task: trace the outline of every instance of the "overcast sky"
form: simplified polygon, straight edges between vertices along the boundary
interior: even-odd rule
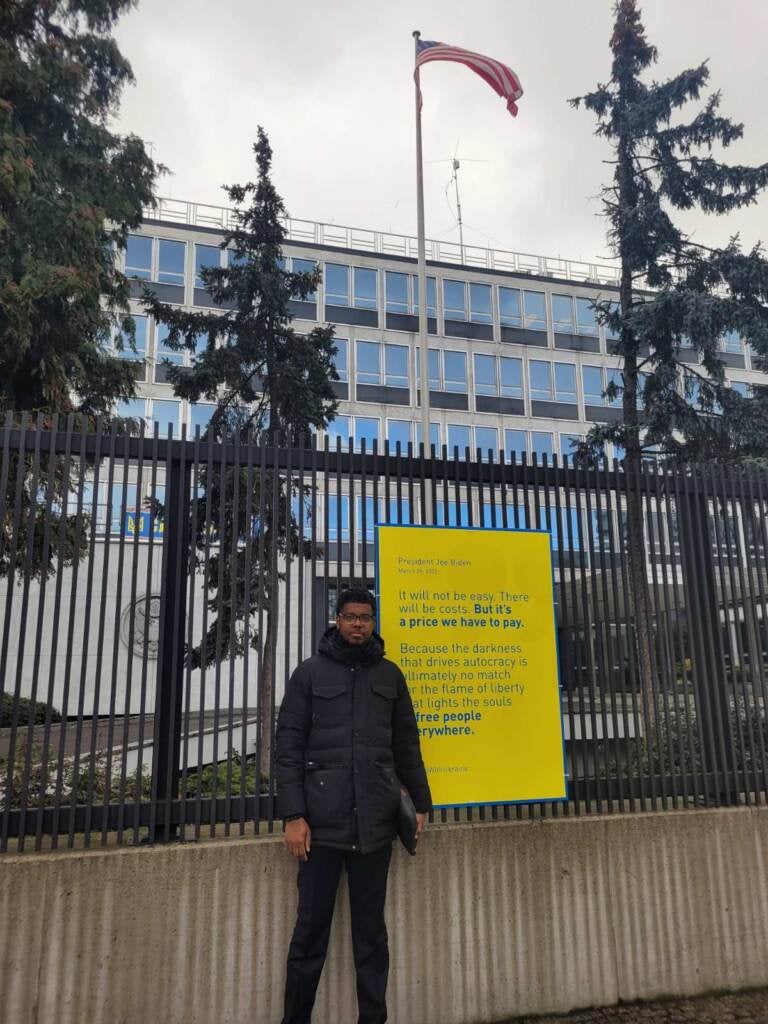
[[[138,8],[122,20],[116,35],[138,81],[124,96],[118,130],[135,132],[153,144],[154,156],[171,170],[158,186],[161,195],[222,205],[221,183],[247,181],[253,174],[251,147],[257,123],[267,128],[275,153],[274,180],[292,216],[415,235],[413,32],[490,55],[512,66],[525,91],[516,120],[484,82],[460,64],[430,64],[422,71],[427,237],[458,241],[453,194],[446,195],[451,159],[458,152],[466,243],[590,260],[608,255],[597,193],[610,174],[604,144],[593,137],[594,116],[568,107],[566,100],[609,78],[612,0],[261,0],[140,0]],[[712,88],[722,91],[722,112],[745,124],[745,138],[727,151],[729,161],[745,163],[768,161],[767,0],[647,0],[642,6],[648,36],[661,53],[654,77],[664,77],[709,58]],[[746,211],[727,218],[689,216],[685,222],[701,242],[718,244],[739,230],[746,245],[768,237],[768,195]]]

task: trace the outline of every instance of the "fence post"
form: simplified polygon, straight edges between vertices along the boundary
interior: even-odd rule
[[[159,671],[156,694],[152,767],[152,804],[149,842],[166,842],[177,836],[178,826],[171,823],[172,803],[179,795],[180,761],[184,671],[184,653],[190,536],[189,509],[192,464],[185,459],[186,440],[174,443],[169,440],[167,444],[166,495],[164,518],[165,555],[163,569],[159,646]],[[178,457],[173,457],[173,447],[177,449]],[[158,814],[160,805],[164,809]]]

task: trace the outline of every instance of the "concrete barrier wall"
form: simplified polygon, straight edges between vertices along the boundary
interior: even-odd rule
[[[414,861],[398,849],[393,862],[388,915],[391,943],[390,1019],[397,1024],[466,1024],[616,1001],[768,984],[768,809],[729,809],[546,821],[432,827]],[[276,838],[210,841],[195,845],[9,857],[0,859],[0,1018],[13,1024],[263,1024],[279,1022],[286,951],[296,905],[295,868]],[[314,1020],[319,1024],[339,1024],[356,1020],[346,894],[343,888]]]

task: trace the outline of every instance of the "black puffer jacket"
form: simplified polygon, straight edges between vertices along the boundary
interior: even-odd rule
[[[278,717],[276,751],[279,814],[283,817],[303,815],[312,829],[312,843],[367,853],[395,839],[399,792],[398,777],[408,790],[418,811],[427,812],[431,807],[430,792],[421,755],[416,720],[404,676],[394,663],[384,658],[383,640],[375,634],[362,650],[343,643],[335,627],[328,630],[320,642],[318,654],[303,662],[290,678]]]

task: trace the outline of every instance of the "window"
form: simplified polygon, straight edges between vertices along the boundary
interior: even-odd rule
[[[531,450],[533,454],[537,456],[540,462],[546,456],[551,463],[553,453],[553,441],[552,434],[548,432],[531,431]]]
[[[169,348],[166,342],[169,332],[168,326],[163,324],[158,324],[156,334],[156,360],[158,363],[164,360],[177,365],[182,365],[183,361],[183,353]],[[202,344],[205,345],[205,339],[202,339]]]
[[[339,496],[331,494],[328,498],[328,509],[327,536],[329,542],[349,542],[349,497],[345,495]]]
[[[377,310],[377,270],[330,263],[325,263],[325,304]],[[353,283],[352,295],[350,299],[350,269]]]
[[[434,422],[430,422],[429,439],[429,445],[435,448],[436,452],[439,452],[441,443],[440,438],[440,425]],[[421,445],[422,437],[422,426],[420,421],[415,424],[415,430],[416,444],[417,448]]]
[[[119,343],[123,348],[116,348],[116,354],[121,358],[129,360],[142,360],[146,358],[147,352],[148,330],[148,317],[144,315],[132,315],[135,327],[133,344],[136,346],[134,351],[129,336],[124,330],[119,333]]]
[[[115,411],[115,415],[121,418],[136,420],[140,422],[145,420],[146,412],[146,403],[144,399],[135,398],[118,402]]]
[[[443,280],[443,294],[444,314],[445,320],[462,321],[467,321],[466,304],[466,291],[464,282],[448,279]]]
[[[387,386],[401,388],[409,388],[409,368],[408,364],[409,350],[407,346],[393,345],[386,344],[384,348],[385,366],[385,382]]]
[[[570,363],[556,362],[554,368],[555,400],[559,402],[576,403],[577,399],[576,390],[576,378],[575,365]]]
[[[419,301],[418,276],[387,271],[385,275],[386,303],[386,311],[393,313],[419,315]],[[427,276],[427,316],[436,317],[436,278]]]
[[[335,353],[332,357],[332,362],[337,372],[339,381],[344,382],[348,382],[348,343],[346,340],[334,338],[333,343],[336,349]]]
[[[375,441],[379,442],[379,421],[377,418],[355,417],[355,430],[354,441],[356,449],[361,449],[364,442],[367,450],[371,449]]]
[[[426,309],[428,317],[435,317],[437,308],[436,290],[436,279],[433,277],[427,277],[427,296]],[[413,312],[418,314],[419,308],[419,283],[417,275],[411,278],[413,291]]]
[[[586,405],[603,405],[603,387],[602,367],[584,365],[582,368],[582,380],[584,395],[584,400]]]
[[[445,279],[443,283],[444,301],[444,315],[447,320],[492,324],[491,286],[477,283],[468,283],[449,279]],[[469,295],[469,315],[467,315],[467,291]]]
[[[487,461],[489,450],[491,451],[494,459],[498,457],[498,432],[496,428],[482,427],[475,427],[475,447],[480,450],[482,459]]]
[[[551,365],[548,361],[531,360],[529,363],[529,373],[530,395],[533,400],[546,401],[551,401],[553,396],[552,388],[551,369]]]
[[[372,269],[353,267],[354,288],[353,305],[357,308],[377,310],[377,271]]]
[[[384,376],[382,381],[381,364],[381,345],[371,342],[357,341],[357,372],[356,377],[359,384],[379,385],[383,382],[392,387],[409,388],[408,358],[409,353],[407,346],[391,345],[384,345]]]
[[[390,450],[395,451],[398,444],[404,452],[411,440],[411,422],[406,420],[390,419],[387,422],[387,439],[389,442]]]
[[[446,350],[443,352],[444,370],[444,388],[446,392],[467,393],[467,374],[466,353]]]
[[[152,422],[157,424],[160,436],[166,436],[170,425],[171,433],[178,434],[179,430],[179,421],[181,404],[177,401],[169,401],[153,399],[153,407]]]
[[[504,436],[505,454],[509,455],[513,453],[518,460],[527,449],[527,440],[525,431],[516,429],[505,429]]]
[[[125,272],[127,276],[147,280],[151,279],[152,253],[152,238],[134,234],[128,234],[125,257]]]
[[[547,326],[545,297],[544,293],[526,290],[523,294],[524,298],[524,302],[525,316],[524,325],[527,329],[534,330],[546,331]]]
[[[193,403],[190,405],[189,426],[189,435],[194,436],[198,427],[202,435],[207,428],[216,407],[212,404],[198,403]]]
[[[386,307],[387,312],[406,314],[410,313],[409,288],[409,274],[386,271],[385,275]]]
[[[327,435],[329,447],[335,449],[339,440],[344,448],[347,446],[350,436],[350,418],[347,416],[337,416],[327,425]]]
[[[720,340],[722,350],[731,353],[743,354],[743,341],[740,335],[735,330],[730,330],[724,334]]]
[[[742,397],[746,398],[750,397],[750,386],[747,382],[739,381],[730,381],[730,387]]]
[[[496,396],[498,392],[496,358],[490,355],[474,354],[474,363],[475,393],[479,395],[485,395]]]
[[[585,405],[619,406],[622,404],[623,380],[621,371],[614,368],[606,368],[594,366],[582,366],[582,377]],[[615,397],[609,398],[603,395],[609,384],[614,384],[618,390]]]
[[[506,397],[523,398],[522,380],[522,359],[502,357],[500,361],[500,390],[497,372],[496,357],[482,354],[475,354],[474,359],[475,381],[475,393],[479,395],[501,395]]]
[[[508,357],[501,357],[500,364],[501,396],[523,399],[522,360],[518,358]]]
[[[572,459],[576,448],[583,440],[583,436],[578,434],[568,433],[562,433],[559,435],[560,447],[560,454],[562,457],[567,456]]]
[[[218,268],[220,265],[220,249],[217,247],[207,245],[195,244],[195,288],[206,288],[200,272],[203,268],[210,267]]]
[[[573,300],[571,296],[552,294],[552,312],[555,332],[574,334],[575,330]]]
[[[331,305],[349,306],[349,267],[344,265],[326,263],[324,279],[325,289],[325,303]]]
[[[605,327],[606,340],[619,340],[620,336],[620,331],[611,327],[607,323]],[[617,302],[611,302],[609,305],[611,314],[618,314],[620,311],[620,304]]]
[[[178,241],[159,239],[159,248],[158,271],[157,278],[158,282],[184,286],[186,243]]]
[[[356,379],[358,384],[381,385],[380,345],[374,342],[358,341],[356,348],[357,359],[356,368]]]
[[[430,390],[441,390],[441,375],[440,371],[441,361],[441,351],[434,349],[428,349],[428,360],[429,378],[428,382]],[[416,348],[416,359],[417,386],[420,386],[420,349]]]
[[[596,312],[592,306],[592,300],[584,297],[576,297],[577,333],[582,335],[597,336],[597,332]]]
[[[522,318],[521,297],[519,289],[499,287],[498,291],[499,301],[500,322],[502,326],[508,326],[518,328],[522,328]]]
[[[299,258],[293,258],[291,262],[291,268],[293,273],[315,273],[318,264],[313,260]],[[316,293],[314,290],[306,294],[303,298],[298,295],[291,296],[296,300],[312,302],[316,301]]]
[[[470,321],[477,323],[492,324],[491,286],[477,283],[469,283],[470,310]]]
[[[623,379],[621,371],[617,369],[609,369],[607,368],[605,372],[606,376],[606,387],[612,383],[617,389],[616,395],[612,398],[605,398],[604,403],[611,406],[622,406]]]
[[[449,424],[447,429],[448,433],[448,444],[449,454],[452,453],[454,448],[458,447],[460,458],[463,454],[465,449],[471,446],[470,427],[462,425]]]
[[[467,393],[467,374],[466,353],[456,351],[429,349],[429,384],[430,390],[440,390],[458,393]],[[420,386],[420,350],[416,349],[417,386]]]

